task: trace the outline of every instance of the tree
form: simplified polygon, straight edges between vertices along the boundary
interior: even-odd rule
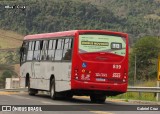
[[[133,73],[135,66],[137,69],[137,77],[135,77],[139,80],[148,80],[156,77],[157,69],[157,60],[158,54],[160,51],[160,47],[159,45],[160,41],[157,37],[145,36],[147,37],[140,38],[135,44],[133,48],[133,50],[130,57],[130,79],[132,80],[134,75],[134,71]],[[136,67],[135,64],[135,60],[136,62]],[[136,61],[135,59],[136,57]]]
[[[7,78],[11,78],[13,74],[13,72],[9,70],[5,70],[2,74],[2,76],[0,78],[1,87],[0,88],[4,88],[5,86],[6,77]]]
[[[13,72],[9,70],[7,70],[3,72],[2,76],[2,80],[6,81],[4,80],[7,78],[11,78],[13,74]]]
[[[1,76],[0,74],[0,88],[4,88],[5,84],[5,79],[7,78],[11,78],[13,76],[17,75],[15,71],[14,70],[13,66],[5,64],[0,64],[0,72],[3,72]]]

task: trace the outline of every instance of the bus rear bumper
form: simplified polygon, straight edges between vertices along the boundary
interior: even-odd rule
[[[98,90],[103,91],[109,91],[122,92],[123,93],[127,91],[127,83],[103,83],[89,82],[75,81],[72,83],[72,90],[96,90],[100,91]]]

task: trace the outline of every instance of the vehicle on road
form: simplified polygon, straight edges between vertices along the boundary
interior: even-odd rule
[[[90,96],[91,102],[104,102],[107,96],[113,96],[124,93],[126,92],[128,83],[128,35],[125,33],[117,32],[102,30],[74,30],[70,31],[67,31],[48,33],[29,35],[25,36],[20,52],[20,66],[21,64],[20,71],[21,87],[28,87],[29,95],[35,95],[39,90],[48,91],[52,99],[56,99],[61,96],[68,98],[72,98],[73,95],[85,95]]]

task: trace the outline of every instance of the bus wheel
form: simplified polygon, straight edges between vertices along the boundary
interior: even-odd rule
[[[33,96],[38,93],[38,90],[37,90],[30,88],[30,81],[28,81],[28,94],[32,96]]]
[[[51,83],[50,87],[51,85],[50,90],[50,95],[51,99],[55,100],[56,99],[57,99],[55,88],[55,83],[54,79],[52,79]]]
[[[106,99],[106,96],[104,95],[90,95],[91,102],[98,103],[104,103]]]

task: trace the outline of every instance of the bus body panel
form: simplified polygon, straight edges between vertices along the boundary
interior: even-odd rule
[[[109,90],[122,92],[126,92],[127,88],[128,78],[127,79],[128,75],[126,74],[125,76],[125,73],[127,73],[127,70],[124,69],[127,69],[123,66],[125,66],[124,62],[120,63],[109,64],[105,65],[100,63],[98,64],[94,67],[91,67],[94,65],[88,62],[84,62],[89,66],[86,68],[82,68],[80,65],[78,70],[81,72],[84,70],[88,72],[92,72],[90,74],[88,73],[79,73],[79,79],[76,80],[74,75],[73,74],[72,83],[72,87],[73,91],[75,89],[94,90],[100,90],[107,91]],[[113,70],[113,65],[121,65],[121,68],[122,70],[119,69]],[[97,70],[102,67],[105,67],[105,69]],[[79,64],[82,65],[82,62]],[[119,75],[114,75],[114,74],[118,74]]]
[[[26,78],[21,76],[20,79],[20,86],[21,88],[25,88],[26,86],[25,87],[26,83]]]
[[[71,90],[70,82],[71,76],[71,63],[69,62],[63,63],[55,62],[30,62],[26,63],[25,62],[22,66],[21,64],[20,76],[21,74],[21,87],[25,87],[26,76],[27,74],[28,73],[30,77],[30,87],[36,89],[45,90],[49,91],[50,85],[50,79],[51,75],[53,75],[55,76],[56,90],[57,92]],[[38,70],[39,70],[39,75],[35,75],[35,71]],[[38,65],[39,67],[38,69],[38,66],[35,70],[34,65]]]
[[[102,60],[96,60],[91,56],[87,56],[91,54],[87,54],[86,53],[87,57],[85,58],[84,55],[79,54],[78,51],[78,39],[79,34],[83,34],[79,32],[75,37],[75,40],[74,45],[75,43],[74,51],[75,49],[72,62],[72,73],[71,86],[72,90],[96,90],[94,91],[99,90],[103,92],[105,91],[112,92],[116,92],[123,93],[127,91],[128,81],[128,36],[127,34],[111,32],[102,32],[104,34],[109,34],[113,35],[114,34],[124,37],[126,41],[126,55],[123,57],[117,57],[112,55],[106,54],[107,55],[103,54],[102,57],[100,54],[96,54],[94,58],[98,57],[102,58]],[[78,79],[75,79],[75,70],[77,71],[78,75]],[[114,68],[114,66],[119,66],[122,68],[118,69]],[[99,80],[100,81],[95,80],[99,78],[100,79],[105,79],[105,81]],[[83,69],[83,64],[84,62],[87,66],[84,68]],[[92,73],[85,73],[85,71],[90,72]],[[107,58],[107,60],[103,60],[105,57]],[[85,34],[89,32],[84,32]],[[100,32],[99,32],[100,35],[102,33]],[[114,75],[117,74],[118,74],[118,76]],[[94,33],[92,32],[91,32],[92,34]],[[87,59],[88,57],[88,60],[85,60]],[[104,76],[99,76],[102,75]],[[114,60],[113,58],[114,56]]]
[[[83,62],[79,62],[79,65],[75,66],[78,68],[79,74],[79,79],[75,79],[75,77],[73,74],[72,81],[72,87],[73,91],[75,89],[94,90],[100,90],[107,91],[109,90],[122,92],[126,92],[127,88],[128,79],[127,68],[124,66],[127,66],[124,61],[120,63],[112,63],[105,65],[102,63],[97,63],[96,66],[89,62],[84,61]],[[115,65],[121,66],[121,69],[113,69],[114,64]],[[82,68],[82,63],[85,62],[87,64],[87,68]],[[83,70],[88,72],[86,73],[81,73],[84,71]],[[101,68],[104,67],[104,69],[98,69]],[[96,80],[98,79],[104,79],[102,80]],[[114,74],[118,74],[119,75],[114,75]],[[87,73],[90,72],[92,73]],[[103,81],[104,80],[106,81]]]
[[[31,68],[32,70],[31,63],[32,62],[28,62],[24,63],[22,66],[21,64],[20,71],[20,87],[26,87],[26,75],[30,73],[31,75],[32,71]]]

